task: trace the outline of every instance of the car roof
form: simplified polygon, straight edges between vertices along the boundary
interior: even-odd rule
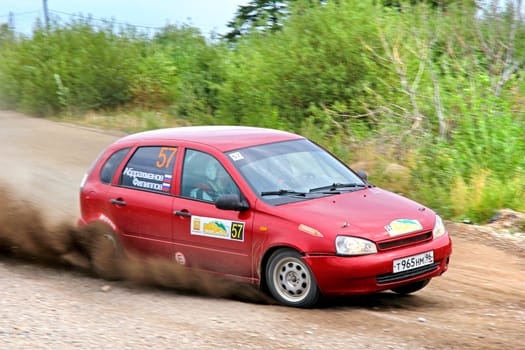
[[[186,127],[181,127],[152,130],[129,135],[116,142],[129,142],[165,140],[193,142],[205,144],[212,146],[223,152],[236,149],[262,144],[298,139],[304,138],[299,135],[279,130],[264,128],[240,126],[190,126]]]

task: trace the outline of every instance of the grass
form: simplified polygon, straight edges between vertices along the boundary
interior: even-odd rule
[[[371,182],[381,187],[413,199],[438,211],[443,217],[456,221],[468,220],[475,223],[487,223],[499,209],[508,208],[525,212],[525,179],[520,173],[510,178],[502,178],[485,169],[474,171],[468,180],[457,173],[449,182],[441,171],[435,171],[439,166],[426,161],[417,161],[427,157],[412,151],[406,151],[401,159],[395,150],[390,149],[379,140],[369,140],[366,144],[340,146],[339,155],[342,159],[346,159],[353,169],[366,171]],[[105,130],[111,130],[130,133],[153,129],[186,126],[192,125],[188,120],[174,117],[163,111],[130,111],[121,110],[105,113],[90,112],[83,115],[63,115],[50,118],[52,120]]]
[[[55,121],[63,122],[100,129],[122,131],[126,133],[133,133],[141,131],[154,129],[187,126],[191,124],[184,120],[174,118],[166,113],[155,111],[134,111],[130,112],[124,111],[116,111],[114,112],[102,113],[90,112],[80,116],[74,115],[62,115],[48,118]]]

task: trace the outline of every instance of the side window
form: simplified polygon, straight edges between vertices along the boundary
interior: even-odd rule
[[[110,184],[114,176],[116,170],[129,151],[129,147],[115,152],[107,159],[102,168],[100,174],[100,179],[102,183]]]
[[[214,202],[219,196],[226,194],[239,194],[241,193],[231,177],[220,163],[213,156],[199,151],[191,150],[187,150],[185,154],[184,161],[181,188],[181,195],[184,197],[193,198],[210,202]]]
[[[138,148],[127,163],[120,177],[120,185],[138,189],[166,193],[171,192],[173,168],[175,163],[177,148],[175,147],[146,146]]]

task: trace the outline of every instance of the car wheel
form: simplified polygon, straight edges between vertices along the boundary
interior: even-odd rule
[[[124,255],[124,251],[120,242],[116,235],[113,231],[110,230],[106,230],[102,235],[103,238],[106,239],[109,244],[111,251],[111,256],[114,258],[122,258]]]
[[[97,236],[92,246],[92,249],[90,253],[92,266],[93,269],[96,274],[101,277],[110,280],[116,280],[121,278],[121,264],[124,257],[124,251],[120,242],[116,234],[111,229],[107,228],[98,232]]]
[[[316,280],[308,266],[304,263],[299,253],[290,249],[281,249],[273,253],[269,260],[266,271],[266,281],[270,292],[274,298],[282,304],[295,307],[310,307],[316,304],[319,298],[320,292]]]
[[[396,293],[405,295],[406,294],[410,294],[420,290],[426,286],[430,281],[430,279],[429,279],[424,280],[415,282],[402,286],[394,288],[391,289]]]

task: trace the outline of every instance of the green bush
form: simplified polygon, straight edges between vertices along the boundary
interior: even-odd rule
[[[341,0],[337,1],[290,1],[288,13],[274,30],[258,32],[256,27],[233,43],[207,39],[195,28],[188,26],[167,26],[153,36],[144,35],[131,28],[116,28],[111,22],[99,27],[89,19],[74,20],[67,23],[53,22],[48,29],[37,23],[31,36],[17,36],[5,25],[0,26],[0,102],[4,108],[17,109],[41,116],[60,114],[79,115],[86,111],[105,111],[114,118],[107,123],[131,130],[190,124],[242,124],[284,129],[301,133],[324,146],[346,161],[367,168],[371,180],[382,186],[405,194],[437,210],[446,217],[482,222],[502,207],[525,211],[525,73],[525,25],[517,19],[509,2],[503,11],[493,12],[490,4],[477,9],[470,2],[449,1],[446,7],[429,5],[425,2],[396,2],[396,6],[381,6],[383,2]],[[122,111],[128,111],[133,122],[121,122]]]
[[[176,98],[172,99],[174,106],[174,113],[178,116],[186,118],[195,123],[201,121],[212,122],[212,117],[218,106],[218,95],[220,87],[225,78],[226,61],[229,53],[225,44],[218,42],[208,42],[197,29],[187,26],[178,27],[169,25],[154,37],[153,42],[157,50],[170,59],[171,63],[177,71],[178,81],[176,85]]]
[[[265,119],[271,116],[279,126],[298,131],[312,108],[330,107],[339,102],[345,104],[350,108],[345,113],[363,109],[354,103],[366,95],[363,85],[370,75],[378,73],[367,70],[362,48],[362,42],[378,42],[374,36],[370,19],[378,14],[374,6],[366,2],[353,1],[349,2],[329,2],[325,5],[304,10],[296,16],[292,15],[282,31],[272,34],[264,34],[254,33],[238,42],[229,65],[227,79],[220,92],[220,107],[218,113],[219,117],[230,118],[231,122],[259,125],[266,123]],[[338,117],[338,122],[344,121],[345,117]]]

